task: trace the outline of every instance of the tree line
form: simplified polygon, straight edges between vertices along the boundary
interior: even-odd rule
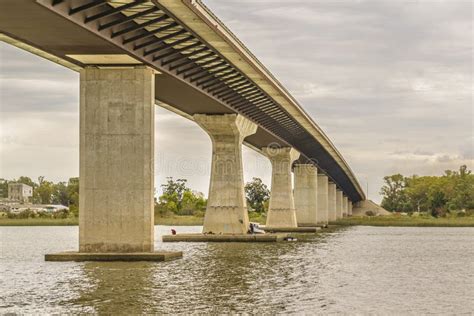
[[[386,209],[393,212],[426,212],[430,213],[434,216],[439,216],[454,210],[470,210],[474,209],[474,176],[466,165],[462,165],[457,171],[453,170],[446,170],[442,176],[421,176],[413,175],[410,177],[406,177],[400,174],[396,174],[384,177],[384,184],[380,192],[383,198],[381,205]]]

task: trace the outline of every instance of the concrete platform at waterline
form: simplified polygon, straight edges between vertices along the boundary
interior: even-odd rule
[[[76,252],[70,251],[72,252],[64,252],[53,254],[45,254],[45,261],[57,261],[61,262],[70,261],[136,261],[153,261],[157,262],[164,261],[169,261],[182,258],[182,252],[178,251],[174,252],[162,251],[148,252],[126,253],[86,253]]]
[[[268,227],[264,226],[260,228],[266,232],[275,233],[315,233],[322,229],[321,227]]]
[[[233,235],[229,234],[212,234],[192,233],[187,234],[167,235],[162,236],[162,241],[165,242],[279,242],[290,236],[289,234],[237,234]]]

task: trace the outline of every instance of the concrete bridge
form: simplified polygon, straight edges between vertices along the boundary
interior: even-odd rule
[[[234,35],[200,1],[186,0],[1,0],[0,5],[0,31],[2,40],[69,68],[80,73],[80,253],[119,253],[153,252],[154,156],[154,105],[159,104],[195,122],[209,134],[213,146],[209,198],[202,232],[218,234],[246,234],[249,223],[245,199],[241,148],[243,144],[256,150],[269,158],[272,165],[272,184],[267,226],[289,228],[320,225],[351,214],[352,204],[365,199],[364,193],[347,163],[329,139],[289,93]],[[291,184],[294,171],[294,190]]]

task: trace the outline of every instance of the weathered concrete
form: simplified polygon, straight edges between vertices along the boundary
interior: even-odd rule
[[[145,252],[123,253],[91,253],[69,252],[61,252],[63,253],[51,254],[45,254],[45,261],[58,261],[62,262],[67,261],[168,261],[177,259],[182,258],[182,252]]]
[[[348,204],[348,216],[352,216],[352,212],[353,206],[352,201],[349,201]]]
[[[296,212],[297,226],[316,226],[318,223],[318,216],[317,211],[318,207],[317,202],[317,189],[318,185],[317,172],[317,168],[312,164],[296,164],[294,167],[294,200]]]
[[[144,67],[121,69],[101,69],[88,67],[80,71],[80,197],[79,228],[79,253],[115,253],[152,252],[154,248],[154,222],[153,218],[154,190],[154,73],[152,69]]]
[[[336,192],[336,218],[339,219],[343,217],[342,206],[343,208],[343,192],[337,189]]]
[[[322,229],[321,228],[321,227],[274,227],[268,227],[264,226],[266,227],[261,227],[265,232],[278,233],[278,232],[293,233],[314,233]]]
[[[328,185],[328,220],[329,222],[337,220],[336,215],[336,190],[337,188],[335,183],[330,182]]]
[[[162,236],[163,242],[276,242],[283,241],[285,237],[290,236],[287,234],[240,234],[236,235],[224,234],[220,235],[210,234],[179,234],[175,235],[166,235]]]
[[[210,115],[196,114],[194,117],[195,121],[207,132],[211,139],[213,148],[212,153],[212,159],[211,174],[208,199],[203,228],[203,233],[226,234],[246,234],[249,227],[249,222],[244,189],[243,169],[242,160],[242,144],[245,137],[255,133],[258,126],[242,116],[233,114],[221,115]]]
[[[388,211],[374,202],[370,200],[364,200],[358,202],[354,204],[352,212],[353,217],[354,216],[364,216],[368,215],[367,212],[369,212],[373,214],[374,215],[384,216],[388,215],[392,215],[392,213]]]
[[[320,224],[324,224],[324,225],[328,223],[328,178],[326,175],[322,174],[318,174],[317,178],[318,180],[317,196],[318,206],[318,223]]]
[[[348,213],[348,200],[347,196],[344,196],[343,194],[343,198],[342,203],[343,201],[342,208],[342,213],[343,217],[347,217]]]
[[[266,222],[266,226],[281,227],[297,227],[296,215],[293,195],[291,173],[291,166],[294,161],[299,158],[300,153],[294,149],[289,147],[277,148],[265,147],[261,149],[265,155],[270,159],[272,167],[272,177],[271,194],[269,202],[269,208]]]

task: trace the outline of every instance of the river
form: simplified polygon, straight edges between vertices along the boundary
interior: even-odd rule
[[[156,226],[156,249],[183,250],[184,259],[161,263],[140,262],[132,263],[121,262],[104,263],[44,262],[44,253],[78,249],[78,227],[0,227],[1,256],[0,313],[97,313],[120,314],[155,313],[228,313],[303,314],[328,313],[351,314],[472,314],[474,310],[474,228],[351,227],[300,239],[296,242],[270,243],[161,243],[160,234],[169,232],[170,227]],[[198,232],[201,227],[178,227],[178,232]]]

